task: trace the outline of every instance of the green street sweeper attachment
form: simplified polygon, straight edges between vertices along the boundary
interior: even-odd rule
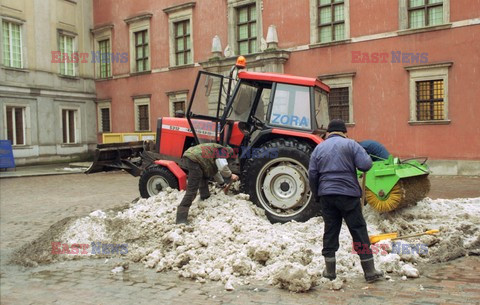
[[[430,183],[428,176],[430,172],[426,164],[426,158],[421,162],[418,161],[419,158],[401,160],[390,155],[388,159],[379,161],[374,161],[372,167],[366,174],[365,191],[365,198],[367,203],[374,209],[379,212],[389,212],[397,209],[414,205],[419,201],[425,198],[430,189]],[[359,172],[357,176],[361,177],[362,173]]]

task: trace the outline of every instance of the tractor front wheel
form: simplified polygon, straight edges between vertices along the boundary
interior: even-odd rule
[[[306,221],[318,214],[318,207],[315,206],[314,200],[309,188],[308,175],[308,166],[312,149],[308,144],[302,143],[294,139],[276,139],[265,143],[259,148],[253,156],[246,161],[243,170],[243,191],[250,195],[250,199],[257,205],[265,210],[267,216],[271,222],[277,222],[284,223],[293,220],[301,222]]]
[[[145,170],[141,176],[139,182],[139,189],[140,193],[143,198],[148,198],[156,195],[168,187],[172,188],[177,189],[179,188],[177,179],[171,171],[164,167],[156,166],[158,167],[151,167]]]

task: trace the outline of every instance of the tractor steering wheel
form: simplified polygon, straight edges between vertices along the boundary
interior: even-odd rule
[[[254,115],[251,116],[251,117],[253,121],[254,125],[255,128],[258,129],[264,129],[262,128],[266,125],[265,124],[262,120],[258,118]]]

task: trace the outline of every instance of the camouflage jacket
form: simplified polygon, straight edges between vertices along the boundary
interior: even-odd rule
[[[184,152],[183,157],[187,158],[194,162],[198,163],[201,167],[205,176],[211,178],[219,171],[215,163],[215,159],[220,158],[227,158],[233,155],[233,149],[229,147],[226,147],[216,143],[204,143],[191,147]]]

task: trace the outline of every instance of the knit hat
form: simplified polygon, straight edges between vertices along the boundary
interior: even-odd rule
[[[343,120],[338,119],[334,119],[332,120],[331,120],[328,126],[327,132],[336,132],[334,131],[346,133],[347,131],[345,123],[344,124]]]

